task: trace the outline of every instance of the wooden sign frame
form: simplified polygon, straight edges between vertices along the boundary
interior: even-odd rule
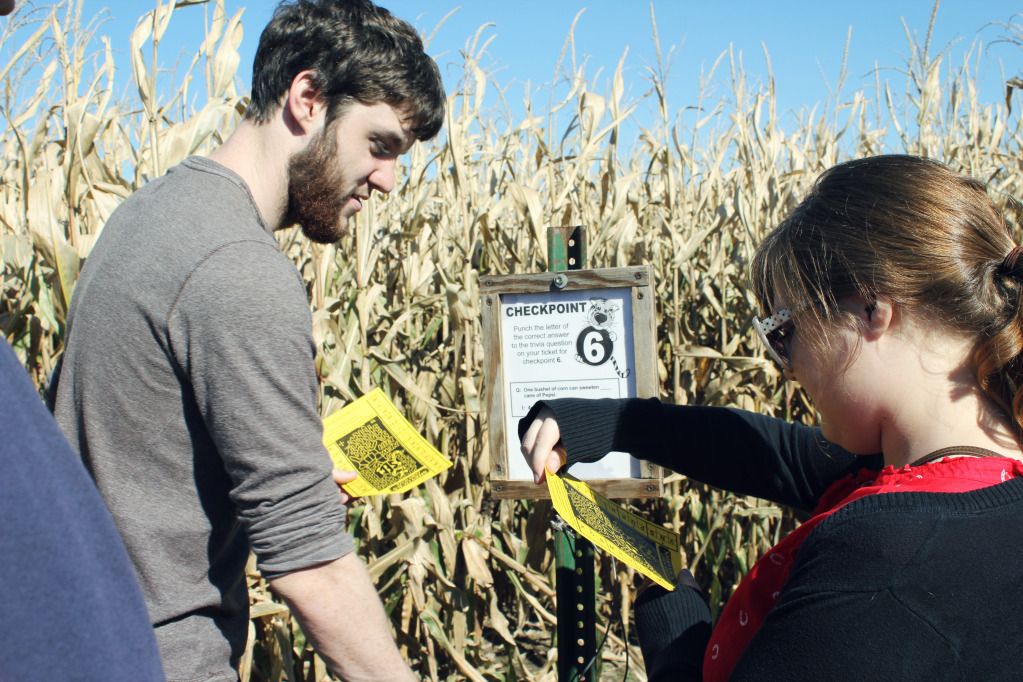
[[[492,494],[497,498],[540,499],[549,497],[546,486],[536,484],[531,480],[510,479],[509,456],[522,457],[518,450],[508,453],[508,430],[517,430],[517,424],[506,423],[506,400],[510,400],[510,389],[503,354],[501,311],[503,297],[512,294],[542,294],[545,302],[556,304],[562,292],[576,292],[589,290],[628,289],[631,302],[631,326],[624,331],[631,336],[630,342],[622,345],[633,350],[627,364],[634,372],[635,397],[656,397],[658,392],[655,315],[655,297],[652,290],[652,269],[648,266],[629,267],[481,277],[480,286],[482,298],[482,331],[487,343],[485,373],[489,444],[492,464],[491,479]],[[611,499],[660,497],[663,493],[663,474],[661,468],[648,462],[640,462],[640,477],[597,479],[587,479],[588,485]]]

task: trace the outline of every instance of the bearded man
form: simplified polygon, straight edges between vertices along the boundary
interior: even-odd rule
[[[254,64],[252,98],[245,117],[228,141],[207,158],[192,157],[137,192],[112,214],[91,252],[72,300],[66,349],[53,395],[56,417],[95,480],[124,539],[141,584],[169,680],[237,680],[237,664],[246,644],[248,607],[244,568],[251,549],[272,589],[287,602],[321,657],[344,679],[393,681],[413,678],[398,651],[380,600],[346,529],[346,512],[322,438],[310,313],[303,282],[292,262],[280,251],[273,232],[297,224],[314,242],[334,242],[374,191],[387,193],[394,187],[396,159],[415,141],[435,136],[443,119],[444,95],[438,71],[413,28],[367,0],[295,0],[281,5],[261,36]]]

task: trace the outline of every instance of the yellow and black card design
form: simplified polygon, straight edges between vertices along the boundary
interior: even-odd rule
[[[381,389],[377,388],[324,419],[324,444],[337,468],[359,472],[358,478],[342,487],[351,495],[357,497],[405,492],[452,466],[452,462],[426,441],[398,411]]]
[[[680,545],[677,533],[646,520],[594,491],[584,482],[567,475],[558,475],[547,470],[546,478],[552,501],[557,512],[571,527],[598,547],[642,573],[666,589],[673,590],[681,565]]]

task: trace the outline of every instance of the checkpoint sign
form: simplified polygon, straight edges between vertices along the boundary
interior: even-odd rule
[[[617,398],[653,396],[657,392],[653,321],[653,297],[649,290],[650,272],[647,266],[533,275],[490,276],[482,278],[484,335],[487,355],[487,389],[490,445],[494,466],[491,478],[495,497],[545,497],[545,488],[533,484],[531,471],[519,451],[517,424],[537,401],[558,398]],[[645,497],[660,492],[659,469],[633,459],[629,453],[612,452],[596,463],[574,465],[571,473],[612,497]]]

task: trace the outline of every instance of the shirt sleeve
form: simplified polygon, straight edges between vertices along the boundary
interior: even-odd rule
[[[4,585],[4,617],[0,622],[0,680],[88,679],[164,681],[157,645],[143,599],[124,546],[96,488],[79,459],[40,400],[35,389],[6,342],[0,336],[0,529],[0,584]]]
[[[264,576],[271,578],[339,558],[353,550],[352,539],[345,529],[346,511],[331,475],[332,463],[322,443],[322,423],[317,407],[318,381],[315,370],[315,348],[311,335],[311,319],[305,289],[292,263],[271,244],[254,240],[228,244],[208,256],[189,277],[173,307],[171,318],[172,349],[190,382],[202,419],[232,481],[231,496]]]
[[[863,467],[880,468],[880,456],[858,457],[823,439],[819,429],[733,408],[671,405],[652,399],[560,399],[537,403],[519,424],[520,437],[543,405],[555,412],[569,463],[595,461],[610,451],[623,451],[716,487],[744,495],[751,495],[807,511],[814,508],[820,495],[836,480]]]
[[[701,680],[704,655],[711,631],[711,616],[709,608],[702,594],[685,584],[677,583],[674,590],[668,591],[657,585],[651,585],[639,593],[634,606],[634,618],[647,676],[651,680],[671,680],[675,682],[697,681]]]

